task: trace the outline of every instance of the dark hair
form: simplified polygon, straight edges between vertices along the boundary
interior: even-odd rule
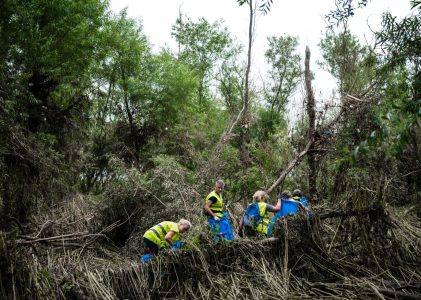
[[[281,195],[283,199],[284,198],[291,198],[291,192],[287,190],[285,191],[283,191]]]
[[[302,195],[301,191],[299,189],[295,189],[293,192],[293,196],[297,196],[301,197]]]

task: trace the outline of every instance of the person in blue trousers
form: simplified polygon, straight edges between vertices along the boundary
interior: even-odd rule
[[[212,233],[216,242],[220,241],[221,239],[226,240],[234,240],[234,236],[228,215],[224,210],[224,206],[222,194],[225,185],[222,180],[217,180],[213,191],[209,193],[205,199],[203,209],[208,218],[208,222]]]

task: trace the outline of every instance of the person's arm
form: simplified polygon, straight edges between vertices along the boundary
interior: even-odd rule
[[[281,199],[278,199],[278,201],[276,205],[276,206],[269,205],[267,206],[267,210],[275,213],[279,211],[281,208]]]
[[[289,199],[287,200],[293,202],[297,203],[298,207],[300,211],[306,211],[307,209],[303,204],[301,201],[293,199]]]
[[[240,232],[243,228],[243,218],[240,219],[239,228],[239,230]]]
[[[205,203],[204,208],[205,212],[209,214],[212,218],[216,220],[219,219],[211,209],[210,207],[216,200],[216,198],[212,197]]]
[[[173,246],[172,237],[174,236],[175,232],[171,230],[172,231],[170,231],[165,235],[165,239],[166,241],[169,245],[171,247]]]
[[[243,237],[243,217],[241,217],[239,225],[238,235],[241,237]]]

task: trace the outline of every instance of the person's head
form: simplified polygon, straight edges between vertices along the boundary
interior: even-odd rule
[[[216,181],[215,186],[215,193],[216,191],[219,195],[224,189],[224,187],[225,185],[223,180],[220,179]]]
[[[302,192],[298,189],[295,189],[293,192],[293,197],[301,197],[302,196]]]
[[[266,196],[267,196],[266,192],[261,190],[259,190],[255,192],[253,196],[253,200],[259,202],[264,202],[266,200]]]
[[[179,219],[181,220],[178,222],[180,234],[181,233],[188,231],[192,226],[191,222],[187,220],[183,219]]]
[[[282,197],[282,198],[286,199],[290,199],[292,196],[291,197],[291,192],[287,190],[285,191],[283,191],[281,195]]]

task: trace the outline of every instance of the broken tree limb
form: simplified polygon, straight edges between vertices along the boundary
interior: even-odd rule
[[[286,169],[282,172],[278,178],[275,183],[273,183],[271,187],[266,191],[270,194],[276,187],[280,185],[285,178],[295,166],[298,162],[299,163],[303,156],[306,155],[313,143],[313,141],[312,140],[307,143],[307,144],[303,151],[300,152],[289,164]]]
[[[321,142],[320,133],[330,129],[336,124],[347,109],[346,105],[341,105],[341,109],[333,120],[327,124],[321,126],[316,129],[315,110],[315,102],[314,93],[311,84],[310,59],[310,49],[306,46],[305,61],[305,71],[304,73],[307,98],[307,112],[309,120],[309,131],[308,136],[310,141],[307,144],[304,150],[295,157],[281,174],[274,184],[267,190],[268,193],[272,192],[276,187],[280,185],[285,178],[289,173],[302,158],[306,154],[308,155],[309,171],[309,187],[310,199],[314,199],[317,194],[317,188],[316,184],[317,180],[317,165],[316,156],[318,151],[322,151],[327,149],[319,149],[314,147]],[[362,100],[348,94],[343,101],[345,102],[350,99],[357,102],[367,102]]]

